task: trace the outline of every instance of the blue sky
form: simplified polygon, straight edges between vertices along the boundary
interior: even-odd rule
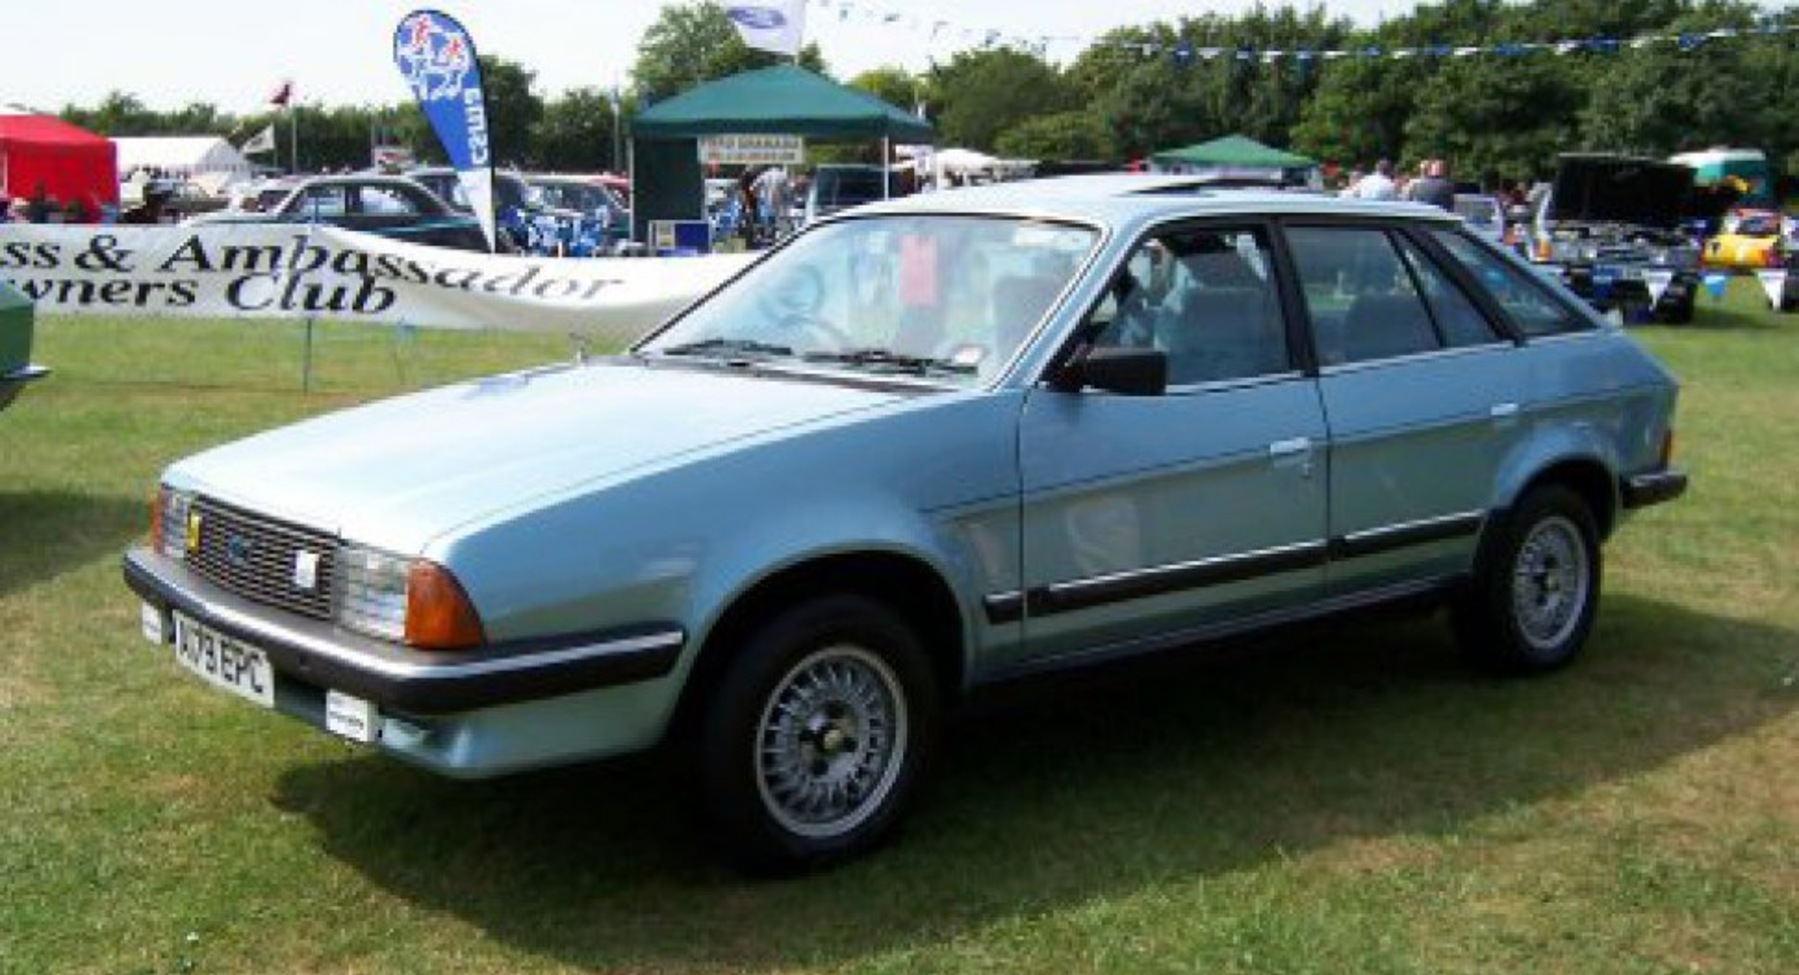
[[[0,101],[53,111],[70,102],[92,106],[113,89],[128,91],[159,110],[204,100],[236,114],[258,111],[279,79],[292,78],[303,104],[385,104],[409,97],[388,53],[392,29],[406,11],[433,5],[463,20],[481,51],[525,64],[538,72],[538,92],[548,96],[576,86],[626,84],[638,40],[665,4],[659,0],[475,0],[429,3],[384,0],[316,0],[312,4],[254,5],[238,0],[183,0],[172,5],[133,0],[64,0],[34,5],[0,63]],[[1005,37],[1056,38],[1047,51],[1053,59],[1067,59],[1088,40],[1115,26],[1170,20],[1199,11],[1227,13],[1251,7],[1251,0],[981,0],[810,0],[807,37],[819,44],[832,71],[844,77],[887,63],[918,71],[993,32]],[[1383,0],[1338,0],[1327,5],[1331,13],[1367,24],[1412,10],[1414,3]]]

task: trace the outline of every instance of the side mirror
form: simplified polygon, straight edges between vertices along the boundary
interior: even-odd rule
[[[1142,396],[1160,396],[1167,389],[1168,358],[1164,351],[1152,348],[1130,347],[1091,347],[1077,355],[1060,370],[1054,382],[1056,388],[1071,392],[1092,388],[1121,395]]]

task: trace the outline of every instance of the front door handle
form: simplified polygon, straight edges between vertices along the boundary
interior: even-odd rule
[[[1306,437],[1297,437],[1271,442],[1268,449],[1274,467],[1296,467],[1302,478],[1309,478],[1312,473],[1312,441]]]
[[[1493,405],[1490,410],[1490,417],[1497,421],[1507,421],[1515,419],[1521,410],[1517,402],[1504,402]]]

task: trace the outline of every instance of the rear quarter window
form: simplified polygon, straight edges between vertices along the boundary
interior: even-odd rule
[[[1485,288],[1524,335],[1528,337],[1542,337],[1592,330],[1592,323],[1556,297],[1549,285],[1530,271],[1517,266],[1461,232],[1450,230],[1432,231],[1435,240]]]

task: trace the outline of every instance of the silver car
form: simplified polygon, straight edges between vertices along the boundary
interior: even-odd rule
[[[1479,666],[1516,674],[1563,666],[1585,643],[1599,603],[1601,543],[1633,509],[1679,496],[1687,478],[1670,463],[1676,383],[1631,337],[1443,210],[1264,191],[1206,190],[1177,178],[1110,176],[1018,183],[876,204],[810,227],[622,354],[467,382],[326,416],[182,459],[163,474],[152,543],[127,553],[124,576],[143,601],[143,631],[180,666],[216,688],[447,776],[482,777],[680,743],[727,855],[754,872],[803,869],[862,852],[889,834],[918,790],[944,719],[971,691],[1033,674],[1207,642],[1380,603],[1448,603],[1459,643]]]

